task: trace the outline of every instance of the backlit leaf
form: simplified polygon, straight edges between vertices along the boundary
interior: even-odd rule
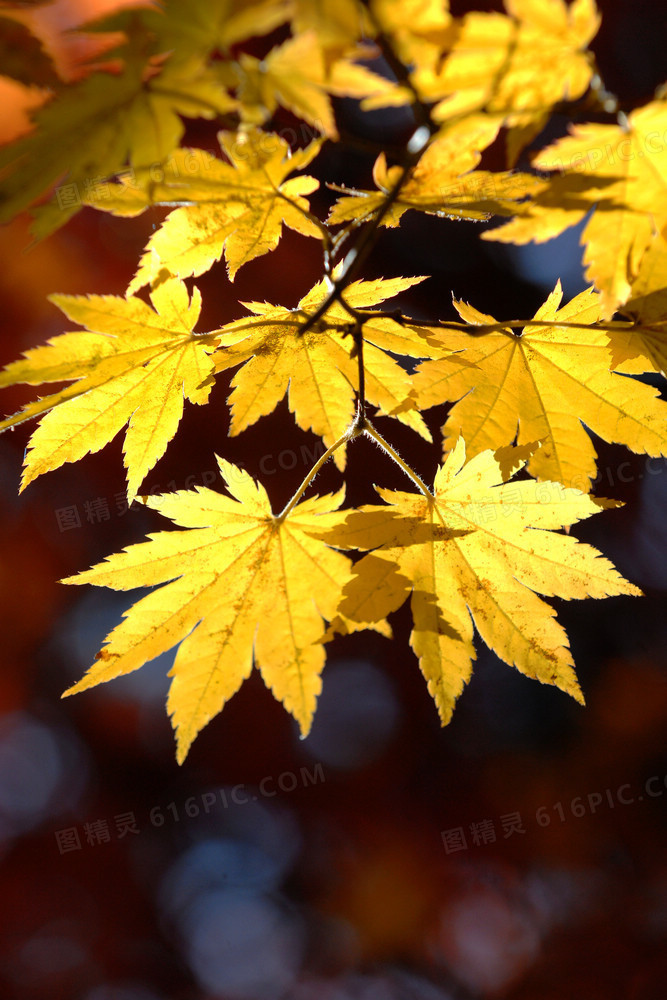
[[[126,674],[180,643],[172,671],[168,707],[177,736],[177,760],[182,763],[196,735],[224,706],[256,664],[268,688],[298,722],[303,736],[308,733],[321,687],[321,672],[324,665],[324,620],[334,616],[343,584],[349,579],[349,560],[317,537],[343,517],[335,512],[342,501],[342,493],[312,498],[297,505],[283,521],[273,516],[266,490],[241,469],[217,459],[231,498],[206,488],[150,498],[145,502],[185,530],[159,532],[64,582],[74,584],[90,583],[121,590],[165,584],[133,605],[110,635],[85,677],[65,693],[70,695]]]
[[[517,202],[536,195],[545,187],[545,181],[526,173],[494,172],[474,169],[481,158],[480,152],[495,139],[499,127],[489,120],[475,119],[444,129],[429,146],[402,186],[399,194],[382,220],[383,225],[393,227],[398,225],[404,213],[410,209],[450,218],[484,220],[493,215],[515,215]],[[354,191],[338,200],[328,219],[329,224],[364,220],[378,211],[402,173],[400,166],[388,168],[385,155],[381,153],[372,172],[378,191]]]
[[[573,524],[615,503],[602,501],[556,483],[537,484],[532,480],[507,482],[523,465],[536,446],[483,452],[465,464],[465,446],[461,437],[436,475],[432,496],[378,489],[387,506],[366,506],[348,514],[345,526],[335,532],[338,545],[374,551],[354,565],[354,579],[346,586],[340,610],[353,621],[372,622],[399,608],[409,595],[414,625],[410,641],[444,725],[450,720],[454,705],[470,677],[474,658],[473,623],[483,640],[498,656],[527,676],[558,687],[583,703],[566,634],[555,618],[555,612],[537,594],[567,599],[602,598],[617,594],[639,594],[595,548],[552,530]]]
[[[518,218],[484,235],[485,239],[522,244],[548,240],[580,221],[594,207],[593,215],[582,232],[581,241],[586,247],[583,259],[587,277],[602,294],[603,317],[607,319],[629,298],[633,281],[637,278],[644,254],[659,231],[667,227],[667,145],[661,138],[667,131],[667,99],[647,105],[630,114],[622,125],[587,124],[572,126],[570,136],[556,142],[534,158],[533,163],[539,170],[556,171],[541,194],[521,208]],[[587,182],[588,190],[581,190],[582,182]]]
[[[439,66],[418,68],[414,75],[415,85],[426,100],[439,100],[433,113],[436,120],[443,121],[482,110],[509,129],[508,144],[509,162],[513,164],[522,148],[542,129],[554,104],[563,99],[573,100],[585,92],[594,70],[586,47],[598,30],[600,19],[594,0],[575,0],[570,5],[561,0],[505,0],[508,16],[498,13],[469,12],[457,23],[451,44]]]
[[[352,421],[355,411],[355,391],[358,381],[358,361],[350,356],[354,343],[350,335],[351,317],[340,304],[334,303],[323,320],[304,334],[300,332],[307,318],[328,296],[328,283],[322,280],[301,300],[296,310],[258,303],[246,304],[256,317],[235,321],[218,332],[222,350],[216,354],[217,369],[222,370],[244,363],[232,380],[230,434],[237,434],[274,409],[287,391],[290,410],[299,426],[321,436],[328,447],[339,439]],[[432,440],[423,419],[412,406],[403,409],[411,389],[411,377],[385,350],[426,358],[435,351],[428,338],[415,330],[405,329],[389,319],[368,320],[364,325],[364,353],[367,399],[385,414],[392,414],[427,440]],[[362,309],[380,303],[418,282],[420,277],[351,283],[344,297],[352,307]],[[344,468],[344,449],[334,455],[339,468]]]
[[[52,339],[47,346],[35,348],[0,373],[0,386],[76,380],[73,384],[28,406],[0,423],[0,431],[36,416],[44,415],[28,443],[21,489],[41,474],[101,449],[128,423],[124,445],[124,460],[128,473],[128,501],[132,502],[144,477],[162,455],[180,423],[185,398],[200,405],[208,401],[214,364],[209,356],[215,348],[215,338],[193,334],[201,306],[201,297],[195,288],[190,302],[185,284],[173,278],[161,284],[151,294],[153,308],[134,297],[53,295],[51,300],[71,319],[90,331],[66,333]]]
[[[657,390],[610,371],[615,344],[621,350],[626,333],[597,329],[593,324],[600,318],[600,296],[588,289],[559,310],[562,293],[559,285],[534,318],[554,326],[525,326],[522,331],[508,329],[489,333],[472,341],[466,333],[442,332],[443,343],[460,352],[447,367],[439,360],[424,362],[415,380],[415,396],[421,408],[456,400],[443,427],[445,452],[450,449],[461,434],[465,437],[469,456],[512,443],[517,435],[519,445],[539,439],[543,445],[528,461],[528,471],[537,478],[555,480],[588,492],[596,471],[596,452],[583,424],[607,441],[622,443],[633,452],[667,456],[667,404],[657,398]],[[479,325],[496,321],[459,302],[458,309],[465,321]],[[457,372],[455,366],[459,357],[478,366]],[[581,326],[559,326],[559,320]]]
[[[307,174],[288,179],[289,174],[306,166],[320,150],[318,141],[292,154],[286,141],[280,136],[254,129],[245,134],[220,133],[221,145],[230,162],[225,162],[201,150],[182,149],[175,152],[161,179],[151,185],[145,203],[177,203],[183,206],[174,210],[151,239],[129,290],[134,291],[157,278],[165,269],[182,277],[203,274],[225,253],[229,274],[232,279],[243,264],[276,248],[284,224],[306,236],[320,237],[320,230],[308,216],[309,205],[305,196],[318,188],[318,182]],[[119,190],[117,195],[128,196]]]
[[[41,238],[63,225],[81,208],[87,196],[100,182],[123,169],[128,164],[138,170],[164,161],[178,144],[184,131],[181,115],[212,117],[237,105],[207,69],[167,62],[158,74],[148,66],[147,37],[135,32],[130,45],[123,49],[124,68],[120,74],[95,73],[81,82],[63,86],[54,99],[34,114],[35,130],[17,142],[0,150],[0,222],[5,222],[29,206],[55,182],[62,181],[50,203],[35,210],[36,221],[32,231]]]

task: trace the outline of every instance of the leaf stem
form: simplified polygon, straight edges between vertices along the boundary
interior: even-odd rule
[[[358,366],[357,414],[357,421],[364,425],[366,421],[365,369],[364,362],[364,344],[363,327],[361,321],[357,318],[355,329],[353,334],[356,346]]]
[[[293,508],[297,504],[308,487],[323,466],[334,453],[348,441],[357,435],[356,424],[356,420],[344,433],[317,461],[307,474],[303,481],[295,493],[285,506],[282,511],[273,518],[276,523],[282,523]]]
[[[384,438],[369,421],[365,418],[362,428],[363,432],[373,439],[400,467],[404,472],[415,484],[424,495],[431,501],[435,501],[435,497],[422,480],[400,456],[397,452]]]

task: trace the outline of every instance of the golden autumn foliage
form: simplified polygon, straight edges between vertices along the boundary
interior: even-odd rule
[[[182,763],[192,742],[257,666],[267,686],[307,734],[316,708],[327,644],[335,634],[367,628],[390,634],[386,618],[409,598],[413,620],[411,645],[444,725],[472,672],[475,633],[508,664],[583,701],[565,632],[543,597],[578,599],[640,594],[598,551],[568,534],[571,525],[618,503],[590,496],[597,455],[588,431],[640,454],[667,457],[667,407],[657,388],[634,376],[664,377],[667,359],[667,102],[662,91],[646,106],[620,112],[604,87],[589,46],[601,23],[595,0],[506,0],[505,12],[452,14],[445,0],[167,0],[162,4],[124,5],[86,29],[101,42],[105,63],[87,63],[77,76],[64,80],[21,19],[9,22],[17,42],[3,72],[16,87],[33,88],[32,129],[0,148],[0,222],[31,211],[35,239],[46,237],[83,208],[133,219],[156,206],[163,211],[124,295],[52,295],[52,303],[76,326],[29,350],[0,373],[0,387],[57,385],[0,422],[0,431],[37,417],[26,455],[21,489],[40,475],[101,449],[123,429],[128,504],[136,499],[173,521],[178,529],[160,532],[64,582],[124,589],[156,587],[129,609],[71,694],[138,668],[177,646],[168,703]],[[363,277],[383,226],[400,230],[407,212],[471,221],[499,219],[481,238],[516,244],[546,241],[585,219],[583,263],[592,286],[564,305],[559,285],[534,316],[500,320],[455,300],[460,320],[408,315],[391,303],[424,276]],[[273,413],[285,396],[297,426],[321,437],[325,450],[279,513],[254,477],[220,457],[223,487],[141,497],[141,485],[177,432],[186,401],[205,406],[217,377],[232,371],[229,433],[234,436]],[[277,249],[285,227],[309,239],[322,276],[295,306],[265,301],[239,302],[237,318],[204,332],[197,329],[203,297],[190,280],[217,268],[232,281],[241,267]],[[348,142],[335,111],[339,98],[357,102],[359,112],[395,107],[414,121],[402,145],[374,143],[373,190],[322,182],[321,156]],[[329,457],[343,474],[348,450],[360,436],[372,439],[412,482],[412,493],[375,487],[385,504],[343,508],[344,487],[335,495],[304,497]],[[434,485],[422,480],[371,421],[372,412],[399,421],[433,445]],[[281,108],[301,120],[309,136],[300,147],[271,126]],[[539,135],[555,113],[571,116],[570,134],[544,145]],[[422,413],[446,405],[441,451]],[[211,133],[200,146],[184,141],[187,123],[200,119]]]
[[[355,565],[353,581],[346,586],[340,611],[354,621],[374,622],[398,608],[410,593],[414,627],[410,640],[444,724],[450,720],[455,701],[470,676],[474,654],[472,620],[484,641],[504,660],[529,676],[557,686],[582,701],[565,633],[537,593],[569,599],[639,593],[591,546],[583,545],[570,536],[546,533],[570,525],[609,505],[555,482],[539,485],[532,479],[509,484],[508,479],[521,468],[536,446],[482,452],[465,465],[465,445],[461,437],[435,475],[433,492],[408,493],[379,489],[380,496],[391,508],[365,506],[348,515],[346,524],[332,535],[340,546],[375,550]]]
[[[443,337],[443,344],[454,353],[441,361],[424,362],[414,380],[414,391],[421,409],[457,399],[443,428],[445,453],[463,436],[470,455],[511,443],[516,436],[519,444],[538,439],[543,445],[528,462],[529,473],[540,479],[552,479],[588,492],[596,471],[596,451],[581,421],[604,440],[622,443],[631,450],[655,456],[666,454],[667,436],[664,407],[656,389],[619,377],[615,360],[627,347],[627,329],[601,329],[595,325],[601,314],[600,295],[593,289],[586,290],[561,309],[562,291],[557,287],[533,318],[541,325],[526,324],[522,329],[498,329],[473,342],[464,332]],[[493,325],[495,320],[462,303],[454,303],[462,318],[470,324]],[[644,347],[636,353],[634,372],[650,371],[653,367]],[[458,359],[470,361],[471,367],[457,368]]]
[[[195,288],[190,302],[185,283],[172,278],[152,290],[153,309],[139,298],[52,296],[52,300],[69,318],[92,331],[67,333],[53,339],[48,345],[27,352],[25,360],[10,364],[0,376],[0,386],[20,382],[37,383],[79,379],[74,385],[36,402],[0,424],[2,429],[41,414],[45,414],[32,437],[25,463],[22,488],[39,475],[105,446],[128,422],[124,451],[128,477],[128,502],[132,502],[143,479],[157,461],[176,432],[183,409],[184,397],[201,404],[207,401],[214,364],[210,358],[216,339],[192,334],[201,309],[201,297]]]
[[[350,577],[350,560],[317,538],[324,528],[343,519],[333,513],[344,497],[315,497],[296,505],[287,516],[274,517],[266,491],[243,471],[219,459],[225,484],[233,499],[211,490],[183,491],[146,502],[187,531],[161,532],[65,583],[91,583],[121,589],[168,584],[138,602],[109,637],[96,664],[70,694],[131,671],[180,642],[168,706],[177,733],[179,762],[183,760],[195,735],[219,711],[253,669],[253,657],[267,685],[298,721],[304,734],[308,732],[321,686],[320,674],[326,658],[321,640],[325,627],[323,617],[332,618],[339,603],[341,589]]]

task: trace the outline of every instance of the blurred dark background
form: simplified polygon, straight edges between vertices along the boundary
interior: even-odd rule
[[[597,493],[628,502],[576,528],[646,592],[645,598],[556,604],[570,638],[587,707],[519,675],[480,646],[475,672],[449,727],[443,731],[408,643],[410,620],[405,607],[394,618],[393,642],[368,632],[332,644],[315,724],[306,741],[255,675],[197,739],[184,766],[177,767],[166,706],[168,655],[126,678],[62,702],[59,695],[87,669],[106,635],[136,596],[56,583],[166,524],[146,509],[124,511],[121,439],[97,454],[47,475],[17,495],[21,464],[30,426],[1,436],[0,669],[0,996],[9,1000],[316,1000],[563,1000],[664,1000],[667,980],[667,676],[665,598],[667,583],[667,465],[600,442]],[[478,241],[479,226],[407,215],[398,231],[384,232],[363,276],[433,275],[399,303],[411,315],[451,317],[451,293],[500,318],[528,318],[561,276],[568,298],[583,288],[577,231],[541,247],[505,248]],[[2,363],[68,328],[46,297],[50,292],[123,294],[147,239],[165,213],[155,210],[129,222],[86,210],[52,238],[24,253],[29,237],[24,218],[2,230]],[[208,407],[188,406],[177,437],[144,485],[152,492],[214,483],[216,451],[264,481],[276,508],[292,494],[318,452],[318,440],[296,429],[285,403],[238,438],[227,438],[226,381],[218,380]],[[665,73],[665,13],[661,3],[603,2],[603,26],[593,46],[606,84],[629,107],[649,101]],[[202,331],[244,314],[238,300],[264,299],[292,307],[321,274],[316,244],[286,231],[278,251],[244,267],[232,286],[221,265],[197,281],[205,300]],[[372,502],[374,483],[402,488],[405,484],[377,450],[360,439],[349,452],[349,502]],[[373,155],[330,147],[312,166],[321,178],[368,188]],[[360,117],[350,102],[338,102],[340,124],[361,138],[400,140],[410,122],[395,112]],[[432,478],[438,452],[394,421],[379,425],[424,478]],[[77,51],[57,33],[100,5],[73,1],[46,8],[62,69]],[[3,412],[10,413],[31,396],[21,388],[3,393]],[[213,131],[194,124],[187,141],[212,148]],[[340,475],[327,467],[317,481],[319,492],[339,487]],[[426,417],[436,437],[444,414],[430,410]],[[279,131],[297,124],[282,112],[272,124]],[[323,214],[332,198],[325,189],[313,202]],[[548,138],[563,133],[567,121],[555,120]]]

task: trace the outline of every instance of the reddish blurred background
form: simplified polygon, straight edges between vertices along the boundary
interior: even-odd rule
[[[647,593],[645,598],[557,605],[570,637],[587,708],[518,675],[480,647],[477,669],[448,729],[442,730],[408,643],[409,617],[405,608],[395,616],[395,641],[364,633],[332,644],[313,734],[299,742],[295,725],[254,676],[197,741],[180,769],[164,707],[171,657],[163,657],[132,676],[62,702],[60,692],[81,675],[133,596],[56,583],[164,524],[146,509],[123,512],[124,482],[120,441],[17,492],[29,426],[0,437],[2,668],[0,672],[0,995],[8,1000],[203,1000],[210,997],[354,1000],[502,998],[509,1000],[663,1000],[667,993],[667,836],[666,465],[599,442],[599,493],[628,501],[577,529]],[[577,232],[539,248],[515,250],[480,243],[474,226],[408,216],[398,231],[384,233],[364,276],[434,275],[400,303],[412,315],[447,316],[451,292],[502,318],[530,316],[560,275],[570,296],[583,287]],[[126,222],[87,210],[30,252],[26,219],[1,230],[2,363],[67,328],[46,296],[53,292],[123,294],[160,211]],[[319,442],[296,429],[285,405],[238,438],[227,438],[226,383],[218,381],[208,407],[188,407],[176,439],[146,482],[151,492],[213,482],[216,451],[263,480],[276,506],[283,504],[306,472]],[[593,45],[607,86],[630,106],[648,101],[664,75],[665,16],[659,4],[604,2],[602,32]],[[243,314],[238,302],[258,298],[292,306],[320,275],[313,242],[287,232],[278,251],[244,267],[232,286],[220,266],[198,281],[205,301],[202,330]],[[64,30],[119,3],[58,2],[23,11],[66,79],[75,79],[88,43]],[[371,501],[370,483],[404,486],[376,449],[359,440],[349,454],[349,502]],[[369,187],[372,157],[327,148],[313,167],[323,179]],[[351,132],[399,140],[408,122],[394,112],[360,117],[350,102],[338,102],[339,118]],[[425,478],[433,475],[435,451],[399,425],[385,422],[387,432]],[[3,140],[21,126],[20,108],[39,96],[9,84],[3,91]],[[20,389],[4,391],[3,412],[10,413],[30,396]],[[211,147],[212,130],[192,124],[186,140]],[[328,467],[317,482],[320,492],[339,486],[339,473]],[[286,113],[273,122],[277,131],[295,124]],[[426,418],[436,434],[443,415],[431,411]],[[548,138],[566,128],[557,118]],[[325,211],[325,191],[314,204]]]

